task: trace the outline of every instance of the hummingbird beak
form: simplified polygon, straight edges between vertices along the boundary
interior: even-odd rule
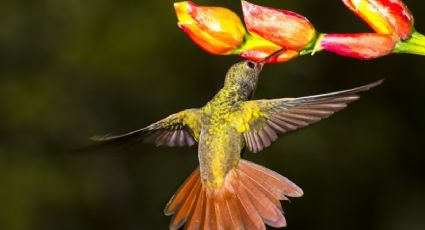
[[[284,51],[286,50],[283,48],[282,48],[278,50],[269,55],[262,60],[258,62],[258,65],[259,63],[261,70],[264,65],[265,64],[274,58],[276,58]]]
[[[257,62],[257,65],[260,71],[261,71],[264,65],[265,64],[261,62]]]

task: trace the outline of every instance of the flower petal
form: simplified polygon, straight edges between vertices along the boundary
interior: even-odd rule
[[[240,18],[233,12],[228,9],[220,7],[209,7],[199,6],[189,1],[174,3],[175,10],[179,21],[178,23],[179,27],[189,35],[195,43],[208,52],[215,54],[228,54],[241,45],[244,39],[246,32]]]
[[[250,34],[246,36],[245,41],[243,45],[237,50],[235,50],[234,54],[237,54],[242,57],[256,62],[263,61],[267,57],[277,51],[283,48],[255,34]],[[267,63],[285,62],[299,55],[299,51],[287,50],[276,56],[267,61]]]
[[[390,54],[394,50],[397,40],[394,36],[390,35],[371,33],[360,33],[358,34],[327,34],[323,36],[320,40],[320,45],[319,49],[321,49],[335,53],[340,55],[359,59],[366,60],[372,59],[384,56]]]
[[[273,49],[270,47],[257,47],[250,50],[242,51],[239,55],[244,58],[254,61],[258,62],[263,60],[270,55],[279,50],[280,49]],[[290,60],[300,55],[297,51],[290,50],[286,50],[280,54],[276,57],[272,58],[266,62],[269,63],[276,63],[285,62]]]
[[[314,27],[305,17],[290,11],[276,9],[268,7],[265,7],[253,4],[246,1],[242,1],[242,7],[245,21],[248,31],[256,34],[282,47],[293,50],[302,50],[313,40],[316,34]]]
[[[400,0],[342,0],[345,5],[352,11],[361,18],[373,28],[376,32],[381,33],[388,34],[392,34],[396,35],[402,39],[407,39],[411,34],[413,30],[413,26],[414,20],[413,16],[410,11],[404,3]]]

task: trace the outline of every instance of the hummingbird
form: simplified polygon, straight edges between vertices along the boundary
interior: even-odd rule
[[[225,77],[224,85],[213,98],[202,107],[187,109],[169,116],[144,128],[121,135],[113,136],[98,136],[91,138],[101,145],[118,144],[141,141],[159,146],[191,146],[198,145],[198,153],[199,165],[177,191],[167,204],[164,211],[165,215],[172,216],[169,229],[178,229],[185,225],[185,229],[191,230],[200,229],[245,229],[249,230],[266,229],[266,224],[277,228],[287,226],[280,200],[288,200],[288,197],[301,197],[303,193],[302,189],[285,177],[271,170],[241,158],[244,151],[256,153],[268,147],[283,134],[317,122],[346,107],[348,103],[359,99],[359,93],[370,89],[382,83],[382,80],[347,90],[305,97],[252,100],[258,81],[260,73],[264,65],[273,55],[259,62],[242,61],[231,66]]]

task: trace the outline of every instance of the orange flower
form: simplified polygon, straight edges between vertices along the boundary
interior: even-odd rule
[[[405,4],[400,0],[342,0],[345,5],[352,11],[360,17],[373,28],[376,32],[386,34],[392,34],[397,36],[404,40],[408,38],[413,31],[413,25],[414,21],[413,17],[411,13]]]
[[[305,17],[290,11],[276,9],[268,7],[259,6],[242,0],[242,7],[245,21],[248,31],[258,35],[278,45],[287,49],[300,51],[310,44],[314,39],[316,35],[316,32],[313,26]]]
[[[174,3],[174,7],[179,21],[178,26],[190,36],[194,42],[198,44],[200,47],[213,54],[228,54],[240,46],[243,42],[246,31],[239,17],[233,12],[228,9],[220,7],[209,7],[199,6],[189,1]]]
[[[384,56],[390,54],[394,50],[397,40],[394,36],[390,35],[373,33],[359,33],[357,34],[327,34],[322,36],[319,40],[319,45],[318,50],[324,50],[329,51],[340,55],[360,59],[367,60],[376,58]]]
[[[211,7],[199,6],[189,1],[175,3],[174,5],[179,22],[178,26],[189,35],[194,42],[209,53],[219,55],[235,54],[250,60],[256,61],[260,61],[269,55],[278,50],[282,49],[282,47],[255,34],[248,34],[245,30],[239,17],[233,12],[225,8],[219,7]],[[281,62],[289,60],[299,55],[297,51],[288,50],[268,61],[270,63]]]

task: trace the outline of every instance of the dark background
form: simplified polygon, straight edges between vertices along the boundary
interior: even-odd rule
[[[197,164],[196,148],[158,148],[142,144],[116,151],[100,151],[76,154],[72,149],[88,145],[88,138],[94,134],[119,133],[145,126],[167,115],[189,107],[201,107],[221,87],[227,68],[241,59],[235,56],[212,56],[200,50],[177,26],[172,1],[112,0],[53,0],[31,1],[1,0],[0,8],[0,230],[110,230],[167,229],[170,218],[164,216],[162,210],[168,200]],[[306,56],[285,63],[267,66],[262,73],[256,98],[271,98],[307,95],[345,89],[386,77],[386,82],[331,118],[310,127],[287,135],[258,155],[247,154],[247,158],[285,175],[303,188],[305,196],[283,204],[290,230],[303,229],[346,229],[425,230],[425,156],[423,148],[425,127],[425,57],[409,55],[394,55],[367,62],[342,57],[327,53],[320,53],[312,57]],[[292,10],[307,16],[320,32],[348,32],[371,31],[364,23],[345,8],[339,0],[316,1],[298,0],[266,0],[253,3]],[[425,32],[425,1],[405,0],[415,15],[417,31]],[[240,12],[239,0],[206,1],[200,0],[196,3],[224,6]]]

